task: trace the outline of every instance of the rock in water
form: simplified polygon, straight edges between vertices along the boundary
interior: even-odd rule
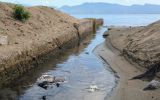
[[[106,31],[103,35],[104,38],[108,37],[109,35],[108,31]]]
[[[60,84],[58,83],[55,84],[57,85],[55,86],[60,87]]]
[[[46,100],[46,96],[42,96],[42,100]]]
[[[49,86],[54,84],[55,85],[58,87],[60,86],[60,84],[65,82],[65,78],[63,77],[57,77],[49,75],[42,75],[39,79],[38,77],[37,84],[38,86],[44,89],[47,89]]]
[[[37,85],[42,88],[45,89],[47,89],[50,84],[53,83],[54,83],[55,77],[50,75],[42,75],[41,77],[37,79]]]
[[[147,84],[147,86],[142,90],[154,90],[160,88],[160,82],[155,80],[152,80],[151,82]]]
[[[38,81],[37,79],[38,83],[47,82],[53,83],[55,79],[55,77],[50,75],[42,75],[39,79],[38,77]]]
[[[49,84],[47,81],[45,81],[41,83],[38,83],[38,86],[44,89],[47,89]]]
[[[64,83],[66,79],[63,77],[55,77],[54,79],[54,83],[60,83],[58,84],[63,83]]]
[[[90,85],[89,90],[88,88],[89,92],[94,92],[99,89],[98,88],[96,85],[95,85]]]

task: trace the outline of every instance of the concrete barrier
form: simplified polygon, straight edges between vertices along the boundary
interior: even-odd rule
[[[103,25],[104,23],[103,19],[95,19],[96,21],[96,26]]]

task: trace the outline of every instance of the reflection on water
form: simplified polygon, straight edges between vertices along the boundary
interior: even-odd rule
[[[110,70],[108,66],[105,64],[92,53],[93,49],[99,44],[103,42],[104,40],[102,37],[103,32],[107,29],[102,28],[101,27],[95,36],[93,36],[93,35],[81,43],[81,45],[70,50],[69,51],[69,52],[67,56],[67,52],[63,55],[63,54],[60,56],[65,56],[57,59],[61,61],[50,60],[52,61],[43,67],[44,69],[46,66],[50,66],[47,71],[46,69],[37,75],[35,74],[36,79],[37,78],[41,76],[40,75],[44,74],[48,74],[50,75],[64,77],[66,78],[66,82],[60,85],[60,87],[56,87],[55,85],[50,86],[47,90],[41,88],[37,86],[37,85],[34,78],[30,87],[29,85],[21,94],[19,98],[21,100],[72,100],[91,100],[89,99],[96,100],[102,100],[112,91],[113,87],[115,87],[116,83],[116,79],[114,75]],[[88,88],[92,85],[96,85],[98,88],[98,90],[94,92],[89,91]],[[93,38],[91,41],[89,39]],[[34,74],[33,76],[30,77],[34,77]]]

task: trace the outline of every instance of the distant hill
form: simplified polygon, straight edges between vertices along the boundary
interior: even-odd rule
[[[160,14],[160,5],[147,4],[143,5],[138,5],[126,6],[117,4],[101,3],[85,3],[80,5],[74,6],[64,6],[60,8],[60,10],[65,12],[67,13],[74,14],[78,14],[76,13],[81,14]]]

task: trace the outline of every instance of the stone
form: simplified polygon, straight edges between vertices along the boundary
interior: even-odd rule
[[[109,36],[109,34],[107,33],[105,34],[103,34],[103,36],[104,38]]]
[[[94,92],[98,90],[99,90],[97,86],[98,85],[90,85],[89,89],[87,90],[90,92]]]
[[[38,83],[47,82],[53,83],[55,79],[55,77],[51,75],[42,75],[39,79],[38,77],[38,81],[37,79]]]
[[[104,38],[108,37],[109,35],[108,31],[105,31],[103,35]]]
[[[38,83],[38,86],[44,89],[47,89],[49,84],[47,81],[45,81],[41,83]]]
[[[46,89],[50,86],[53,85],[57,85],[55,86],[59,87],[61,83],[65,82],[65,78],[63,77],[57,77],[50,75],[42,75],[41,77],[37,79],[37,85],[42,88],[45,89]]]
[[[152,81],[147,84],[147,86],[142,90],[154,90],[160,88],[160,82],[155,80],[152,80]]]
[[[8,36],[0,35],[0,45],[8,45]]]

